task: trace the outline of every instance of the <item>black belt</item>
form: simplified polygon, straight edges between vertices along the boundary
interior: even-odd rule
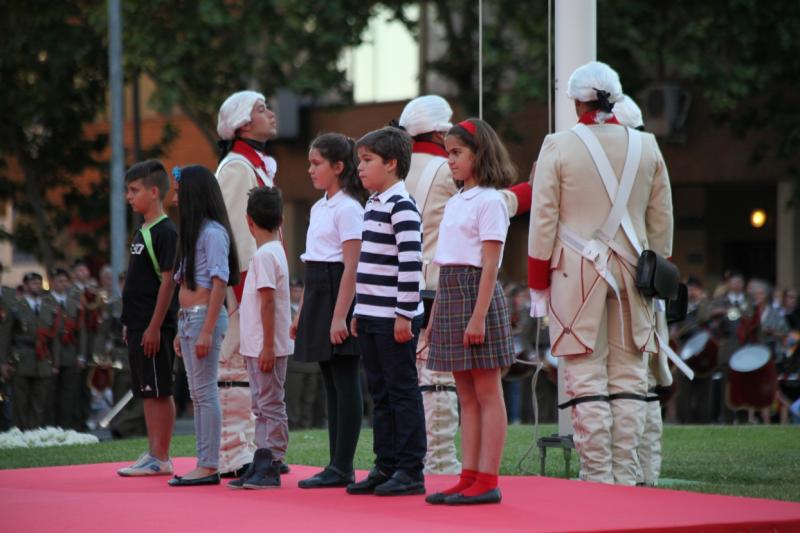
[[[586,396],[575,398],[560,404],[558,406],[559,409],[563,409],[583,403],[596,401],[607,402],[609,401],[609,396],[605,395],[595,395],[593,396]]]
[[[243,387],[249,387],[249,383],[242,381],[218,381],[217,385],[220,388]]]
[[[629,400],[648,401],[647,396],[631,393],[617,393],[609,395],[598,395],[578,397],[558,405],[558,409],[563,409],[583,403],[597,401],[604,402],[608,402],[616,400],[628,399]]]
[[[441,385],[437,384],[438,385],[422,385],[418,387],[421,392],[456,392],[456,386]]]

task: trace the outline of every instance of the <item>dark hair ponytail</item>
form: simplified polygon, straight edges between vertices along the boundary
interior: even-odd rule
[[[326,133],[316,137],[309,148],[318,150],[321,156],[331,164],[343,162],[343,170],[338,176],[340,188],[353,198],[363,205],[368,197],[368,192],[363,186],[358,176],[358,163],[354,140],[341,134],[335,133]]]

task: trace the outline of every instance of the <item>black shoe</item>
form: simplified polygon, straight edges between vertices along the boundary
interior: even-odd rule
[[[290,472],[290,468],[289,465],[281,461],[274,461],[275,464],[279,471],[279,474],[282,475],[288,474]]]
[[[252,464],[252,462],[244,465],[238,469],[220,474],[220,478],[242,478],[250,468]]]
[[[403,471],[397,470],[389,480],[375,488],[373,493],[377,496],[392,496],[415,495],[425,494],[424,478],[420,475],[419,477],[414,477]]]
[[[338,469],[332,466],[328,466],[322,471],[307,479],[302,480],[298,483],[298,487],[304,489],[324,488],[343,487],[353,484],[355,479],[354,472],[347,473],[343,473]]]
[[[231,474],[235,473],[238,474],[237,478],[232,481],[228,483],[227,487],[231,489],[240,489],[244,488],[244,484],[251,475],[253,474],[254,470],[253,462],[246,464],[246,470],[242,471],[243,467],[231,473]],[[220,477],[225,477],[224,475]]]
[[[474,496],[465,496],[462,494],[454,494],[446,497],[445,502],[448,505],[465,505],[501,503],[502,495],[499,488],[495,488]]]
[[[277,488],[281,486],[279,468],[277,462],[273,461],[270,449],[257,449],[254,456],[253,463],[253,472],[245,481],[242,486],[244,489],[256,489]]]
[[[439,492],[428,495],[425,500],[427,504],[437,505],[444,504],[446,499],[449,495],[442,492]]]
[[[376,487],[388,481],[391,477],[381,472],[377,467],[373,467],[365,479],[359,482],[348,484],[346,490],[347,493],[353,495],[358,495],[373,494]]]
[[[177,476],[174,477],[168,481],[168,485],[175,487],[178,486],[192,486],[215,485],[220,485],[220,476],[218,472],[210,475],[198,478],[190,479]]]

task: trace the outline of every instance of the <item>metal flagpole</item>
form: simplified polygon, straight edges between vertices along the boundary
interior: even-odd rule
[[[482,52],[483,38],[483,19],[482,0],[478,0],[478,6],[479,14],[478,12],[479,24],[478,47],[478,62],[479,72],[478,74],[479,78],[478,82],[479,102],[479,118],[483,120],[483,56]]]
[[[126,212],[123,183],[124,175],[123,119],[123,83],[122,60],[122,29],[120,0],[108,0],[109,64],[109,71],[111,102],[111,116],[110,135],[111,143],[110,196],[109,202],[111,230],[110,251],[113,276],[113,292],[117,295],[119,291],[118,276],[125,269],[126,227]]]
[[[555,98],[555,131],[565,130],[573,126],[577,119],[573,102],[566,97],[566,87],[570,75],[579,66],[596,59],[596,0],[557,0],[555,4],[555,83],[554,91]],[[559,435],[565,436],[573,433],[570,413],[568,409],[560,409],[558,416]],[[562,365],[558,367],[558,404],[567,401]]]

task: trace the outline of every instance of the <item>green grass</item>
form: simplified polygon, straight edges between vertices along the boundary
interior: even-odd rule
[[[667,426],[665,430],[662,476],[669,488],[698,492],[800,501],[800,428],[773,426]],[[129,439],[118,441],[101,442],[95,445],[34,449],[4,450],[0,452],[0,469],[134,460],[146,447],[146,439]],[[327,432],[322,430],[291,431],[287,460],[291,463],[323,466],[327,461]],[[517,465],[534,439],[532,426],[513,426],[509,429],[501,471],[504,475],[522,474]],[[366,428],[361,435],[356,456],[356,468],[368,469],[372,462],[372,432]],[[560,477],[564,475],[564,459],[560,450],[550,449],[547,455],[546,475]],[[191,435],[173,438],[172,456],[194,456],[194,439]],[[539,473],[538,456],[535,449],[523,466],[528,473]],[[556,429],[554,425],[542,425],[539,431],[540,436],[552,434]],[[570,476],[575,477],[577,469],[577,457],[573,451]]]

